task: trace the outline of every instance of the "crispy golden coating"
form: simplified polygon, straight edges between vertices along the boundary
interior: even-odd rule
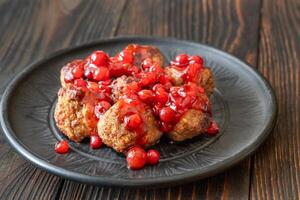
[[[178,123],[177,123],[172,131],[166,134],[168,137],[174,141],[183,141],[187,139],[190,139],[205,132],[209,126],[210,122],[210,120],[209,115],[199,110],[190,109],[183,115]]]
[[[100,119],[98,123],[98,133],[100,138],[102,139],[103,143],[119,152],[125,152],[130,147],[137,144],[139,140],[136,133],[132,131],[127,130],[124,123],[119,122],[118,118],[119,112],[119,102],[113,105]],[[144,123],[146,131],[142,139],[144,142],[145,147],[153,145],[158,142],[162,134],[159,130],[155,119],[149,107],[145,113],[140,113],[144,119]]]
[[[54,117],[55,117],[56,124],[62,133],[66,135],[70,139],[76,142],[80,142],[82,140],[86,137],[88,137],[93,130],[96,130],[97,120],[93,113],[93,105],[84,103],[84,99],[88,97],[89,99],[93,98],[91,94],[86,94],[79,90],[72,87],[67,87],[59,89],[58,97],[58,101],[56,105]],[[94,102],[91,99],[90,102]]]
[[[76,142],[79,142],[86,137],[89,136],[89,128],[87,123],[85,123],[84,116],[83,107],[74,91],[63,88],[62,87],[59,91],[58,96],[58,101],[55,110],[55,115],[56,124],[58,127],[67,137]]]
[[[214,83],[212,71],[209,68],[205,68],[200,75],[197,83],[198,85],[203,87],[204,88],[207,95],[209,96],[213,93],[214,89]],[[170,77],[171,77],[171,81],[176,85],[179,86],[184,84],[184,80],[182,78],[182,72],[174,68],[170,67],[166,67],[165,70],[166,74]]]

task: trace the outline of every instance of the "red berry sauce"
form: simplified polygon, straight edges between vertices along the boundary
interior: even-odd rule
[[[80,90],[83,95],[82,100],[86,107],[86,116],[88,116],[88,122],[93,129],[90,131],[94,133],[97,131],[97,122],[106,111],[114,104],[112,96],[112,81],[117,78],[124,75],[131,76],[134,80],[123,87],[118,101],[120,106],[118,120],[125,124],[125,128],[136,133],[137,139],[136,146],[131,148],[127,154],[127,159],[128,167],[132,169],[139,169],[144,167],[146,163],[153,165],[158,163],[160,155],[156,150],[150,150],[146,153],[143,147],[146,142],[144,138],[146,131],[144,112],[150,107],[160,127],[160,130],[164,132],[170,132],[183,115],[190,109],[200,110],[205,113],[211,113],[211,106],[208,97],[206,96],[204,88],[198,85],[199,78],[204,68],[204,60],[200,56],[183,54],[177,55],[174,60],[170,62],[170,67],[178,71],[183,81],[183,85],[176,87],[172,80],[164,70],[159,62],[148,52],[139,45],[129,45],[122,51],[113,57],[111,57],[103,51],[96,51],[83,60],[75,60],[64,66],[62,70],[64,84],[71,84],[76,90]],[[102,146],[101,138],[96,134],[91,134],[90,144],[91,148],[96,149]],[[207,131],[207,135],[214,135],[218,133],[218,125],[211,120],[211,124]],[[58,152],[67,152],[67,142],[60,145]]]
[[[55,149],[56,153],[63,154],[68,153],[69,151],[69,146],[67,141],[66,140],[62,140],[62,141],[56,143],[55,145]]]

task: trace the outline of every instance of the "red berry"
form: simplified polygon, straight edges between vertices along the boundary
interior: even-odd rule
[[[133,146],[135,147],[130,148],[128,152],[126,157],[127,163],[128,168],[135,170],[143,168],[145,166],[147,159],[147,154],[144,149],[138,146]]]
[[[95,107],[94,112],[97,118],[99,119],[101,116],[102,115],[111,107],[111,104],[109,102],[105,101],[101,101],[95,105]]]
[[[79,87],[86,87],[87,85],[86,81],[85,81],[82,79],[76,79],[74,82],[74,86]]]
[[[140,72],[140,68],[134,65],[128,68],[129,75],[130,74],[131,75],[136,74]]]
[[[196,63],[192,63],[194,64],[190,64],[187,69],[186,76],[186,80],[188,81],[192,81],[190,82],[196,81],[198,76],[201,69],[201,68],[200,64]]]
[[[203,60],[200,56],[193,56],[189,57],[189,62],[190,64],[195,63],[202,65],[203,65],[204,61]]]
[[[157,150],[151,149],[149,151],[148,149],[147,156],[147,163],[151,165],[155,165],[158,164],[160,158],[160,154]]]
[[[189,63],[188,62],[189,56],[186,54],[181,54],[177,56],[176,56],[175,60],[177,64],[181,65],[185,65]]]
[[[85,66],[84,75],[86,78],[91,80],[92,78],[93,80],[93,75],[95,70],[97,67],[93,64],[89,64]]]
[[[95,81],[103,81],[109,79],[109,72],[108,68],[104,67],[100,67],[96,69],[95,69],[94,73],[93,78]]]
[[[159,113],[159,114],[161,121],[166,122],[172,122],[174,119],[175,115],[175,111],[173,110],[169,107],[165,107],[161,109]]]
[[[118,55],[120,55],[121,61],[132,64],[134,60],[133,54],[132,51],[128,50],[124,50]]]
[[[108,64],[109,58],[107,54],[103,51],[96,51],[94,52],[90,55],[88,59],[95,65],[99,67],[102,66],[107,66]]]
[[[157,64],[156,63],[152,65],[149,69],[150,72],[154,72],[158,74],[163,73],[164,72],[163,68],[162,68]]]
[[[84,74],[84,70],[82,65],[77,65],[79,66],[75,66],[72,70],[72,73],[75,79],[77,79],[82,78]]]
[[[142,66],[145,70],[146,69],[150,68],[153,64],[153,60],[151,58],[147,58],[142,62]]]
[[[210,126],[207,130],[207,133],[212,136],[216,135],[219,131],[219,128],[216,122],[212,121],[210,124]]]
[[[173,125],[168,123],[162,122],[161,123],[160,130],[165,133],[169,132],[173,130]]]
[[[156,87],[152,89],[156,90],[155,91],[155,100],[161,104],[165,104],[168,100],[168,94],[163,87]]]
[[[102,142],[101,138],[97,135],[91,135],[90,140],[90,147],[93,149],[98,149],[102,146]]]
[[[152,102],[154,98],[154,95],[152,91],[150,90],[142,90],[138,92],[138,95],[141,100],[148,103]]]
[[[62,141],[56,143],[55,145],[55,149],[56,153],[63,154],[67,153],[69,150],[69,146],[67,141],[66,140],[62,140]]]
[[[126,125],[126,128],[132,129],[136,129],[139,128],[142,123],[142,120],[139,114],[131,114],[133,115],[125,116],[124,121]]]
[[[157,81],[157,77],[158,78],[156,73],[152,72],[145,72],[147,73],[143,73],[142,76],[141,80],[140,81],[141,86],[148,86],[155,83]]]

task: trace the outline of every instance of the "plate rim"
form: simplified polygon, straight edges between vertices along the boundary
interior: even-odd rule
[[[193,41],[181,40],[174,38],[167,37],[130,35],[132,36],[122,36],[103,39],[65,48],[55,51],[47,56],[36,61],[28,65],[13,78],[7,86],[2,96],[0,108],[0,122],[5,138],[13,149],[26,160],[30,162],[40,169],[67,179],[83,183],[106,186],[137,187],[148,186],[157,187],[161,187],[186,183],[206,178],[221,172],[235,165],[256,151],[258,147],[262,144],[275,126],[278,112],[276,95],[270,84],[262,74],[257,69],[238,58],[224,51],[206,44],[198,43]],[[209,167],[194,170],[183,174],[166,177],[159,177],[139,179],[131,179],[111,177],[95,177],[67,170],[63,168],[47,162],[35,155],[22,144],[16,136],[9,123],[7,110],[9,102],[8,102],[15,88],[21,80],[33,70],[40,65],[47,62],[56,57],[69,52],[75,51],[81,48],[96,46],[103,43],[122,42],[126,42],[129,40],[144,41],[161,41],[169,43],[179,43],[197,47],[201,46],[207,48],[213,52],[217,52],[229,59],[241,64],[243,68],[249,71],[255,76],[262,81],[270,96],[271,112],[264,128],[254,142],[249,144],[239,152],[228,158]]]

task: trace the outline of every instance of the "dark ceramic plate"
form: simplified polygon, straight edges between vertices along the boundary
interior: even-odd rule
[[[63,50],[39,62],[32,64],[14,79],[3,95],[1,107],[1,124],[5,135],[12,147],[25,158],[39,167],[47,171],[65,178],[86,183],[115,186],[164,186],[172,184],[180,184],[210,176],[224,170],[237,163],[253,152],[265,139],[270,132],[274,124],[276,116],[276,103],[272,89],[265,79],[256,71],[243,62],[228,54],[208,46],[195,43],[171,39],[132,37],[114,38],[70,49]],[[104,148],[97,150],[91,150],[87,141],[81,144],[70,142],[71,152],[64,155],[54,153],[54,146],[57,141],[64,138],[55,125],[53,118],[53,112],[57,98],[57,92],[60,86],[59,77],[59,72],[62,65],[76,58],[83,58],[96,49],[102,49],[113,55],[129,43],[135,43],[153,45],[160,49],[168,61],[178,53],[199,54],[205,58],[207,66],[211,67],[215,76],[216,84],[215,92],[211,98],[213,103],[213,117],[220,125],[220,134],[215,137],[201,136],[179,144],[172,144],[164,138],[156,147],[161,153],[161,160],[157,166],[147,166],[143,170],[133,171],[127,169],[125,158],[109,148]]]

